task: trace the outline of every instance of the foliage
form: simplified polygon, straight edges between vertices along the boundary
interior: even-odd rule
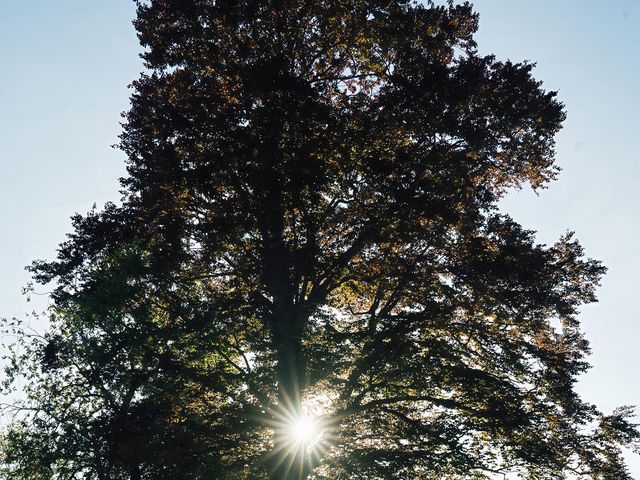
[[[531,63],[504,62],[478,54],[473,38],[479,20],[470,5],[421,5],[398,0],[266,0],[260,1],[154,0],[138,2],[137,28],[148,70],[136,81],[119,146],[129,157],[121,204],[74,217],[73,230],[54,261],[33,263],[35,281],[54,284],[49,331],[40,338],[15,325],[22,342],[8,367],[8,388],[17,378],[26,378],[26,393],[2,439],[6,479],[386,479],[482,479],[508,470],[530,479],[558,479],[570,474],[596,479],[628,479],[619,446],[634,445],[639,436],[627,407],[605,417],[573,391],[577,376],[587,369],[588,345],[579,331],[578,306],[591,301],[604,267],[586,257],[570,233],[551,246],[536,245],[533,233],[497,211],[497,202],[511,187],[542,187],[555,177],[553,139],[564,118],[563,106],[533,78]],[[322,433],[311,446],[291,438],[289,423],[302,414],[312,414]]]

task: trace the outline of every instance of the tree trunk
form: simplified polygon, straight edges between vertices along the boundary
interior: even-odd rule
[[[130,479],[133,480],[140,480],[142,479],[140,465],[138,464],[134,464],[130,466]]]
[[[269,462],[270,479],[275,480],[300,480],[306,478],[308,474],[308,468],[305,464],[305,453],[301,445],[295,444],[287,430],[287,419],[294,419],[302,414],[301,394],[304,388],[305,374],[305,368],[301,345],[302,339],[302,328],[304,323],[291,312],[282,312],[274,319],[273,330],[274,341],[277,352],[277,364],[276,371],[278,386],[278,405],[279,411],[276,415],[275,421],[282,424],[282,428],[277,428],[273,454]]]

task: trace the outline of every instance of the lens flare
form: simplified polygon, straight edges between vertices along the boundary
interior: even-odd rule
[[[334,436],[332,423],[328,421],[328,417],[322,403],[314,399],[299,402],[283,401],[280,405],[269,412],[269,418],[263,419],[264,423],[272,429],[274,436],[274,448],[264,457],[271,471],[281,476],[281,472],[299,472],[300,475],[314,464],[328,452],[331,447]],[[318,398],[324,401],[324,396]]]
[[[317,422],[312,417],[305,415],[301,415],[301,416],[294,418],[290,426],[290,434],[294,442],[300,444],[309,445],[315,443],[318,439],[322,432]]]

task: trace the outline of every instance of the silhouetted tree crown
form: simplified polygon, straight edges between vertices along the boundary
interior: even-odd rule
[[[510,471],[528,479],[629,479],[619,447],[634,445],[639,437],[626,406],[607,416],[575,394],[575,379],[589,366],[577,316],[579,306],[592,301],[603,267],[585,256],[570,233],[551,246],[536,244],[534,234],[497,210],[497,203],[510,187],[540,188],[555,177],[554,138],[565,117],[562,104],[532,76],[533,64],[506,62],[478,54],[473,37],[479,21],[470,4],[440,6],[393,0],[154,0],[137,2],[137,29],[147,70],[132,85],[131,109],[125,114],[120,146],[128,158],[121,202],[73,219],[73,230],[54,261],[33,263],[35,281],[54,285],[48,333],[32,337],[16,323],[21,343],[7,369],[8,382],[26,376],[26,395],[2,438],[4,478],[120,480],[199,479],[480,479]],[[302,417],[316,426],[313,441],[292,435],[292,424]]]

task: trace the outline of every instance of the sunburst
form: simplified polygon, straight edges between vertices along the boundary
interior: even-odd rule
[[[306,401],[296,406],[291,402],[286,402],[272,412],[267,423],[272,430],[276,440],[273,450],[268,454],[272,468],[281,468],[284,464],[286,473],[292,471],[303,472],[309,468],[331,448],[332,429],[326,415],[310,407]]]

